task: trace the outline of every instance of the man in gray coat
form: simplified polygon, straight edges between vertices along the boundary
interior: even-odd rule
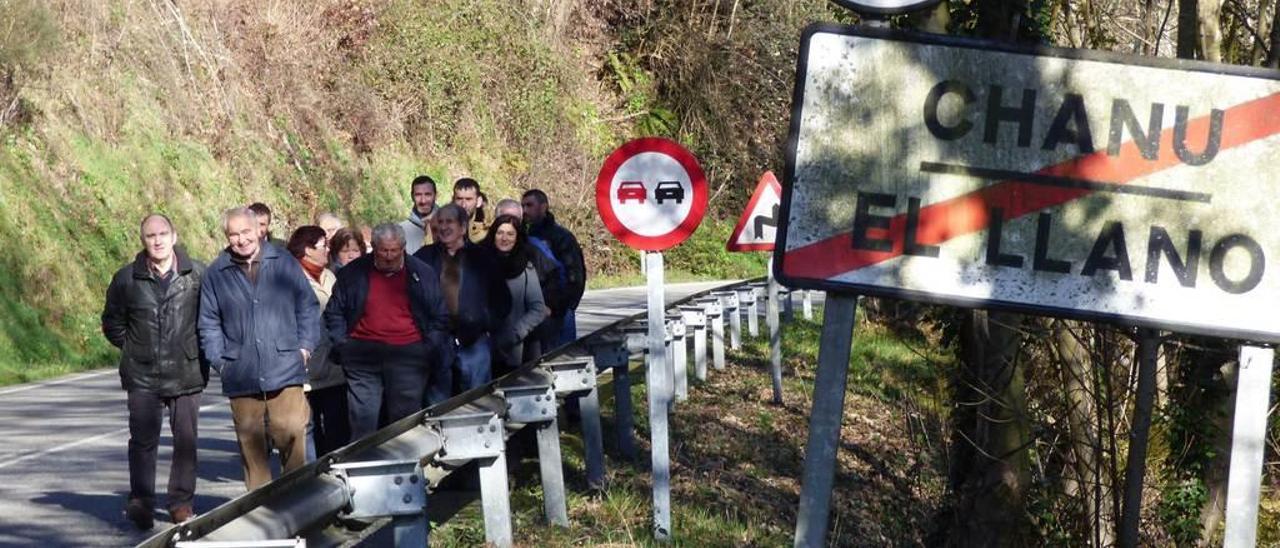
[[[307,380],[305,363],[320,341],[319,303],[298,261],[274,245],[259,239],[256,216],[249,208],[234,208],[224,213],[221,225],[230,245],[209,265],[202,283],[198,328],[204,356],[221,376],[224,394],[229,397],[247,487],[251,490],[272,480],[268,460],[268,441],[279,450],[283,469],[286,473],[305,464],[305,427],[311,415],[302,386]]]
[[[162,214],[150,214],[141,221],[140,233],[143,250],[115,274],[109,286],[101,319],[103,332],[110,343],[122,350],[119,367],[122,386],[128,393],[129,428],[128,457],[130,476],[130,492],[124,513],[141,530],[151,529],[154,523],[156,460],[164,410],[168,409],[174,441],[167,496],[170,519],[177,524],[192,517],[196,476],[196,449],[197,421],[200,396],[207,383],[208,372],[199,362],[196,329],[200,282],[206,267],[175,248],[178,236],[170,220]]]

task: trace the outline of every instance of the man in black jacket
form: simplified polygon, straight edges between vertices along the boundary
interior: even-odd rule
[[[529,235],[547,241],[556,259],[564,266],[566,278],[565,308],[558,319],[563,327],[558,337],[551,341],[544,341],[544,348],[553,348],[576,339],[576,329],[575,312],[585,290],[586,278],[585,264],[581,247],[572,233],[557,223],[554,216],[549,210],[549,204],[547,194],[539,189],[532,189],[525,192],[522,197],[524,220],[529,226]]]
[[[434,217],[435,243],[420,249],[414,256],[431,267],[437,273],[449,316],[450,331],[456,342],[455,379],[458,390],[465,391],[487,383],[492,379],[492,368],[489,336],[500,327],[511,308],[510,292],[504,279],[499,276],[496,256],[486,248],[467,241],[466,221],[468,216],[463,208],[455,204],[449,204],[440,208]]]
[[[175,524],[191,518],[196,478],[196,436],[200,396],[207,383],[208,371],[199,361],[196,327],[200,286],[205,267],[175,248],[178,233],[165,215],[153,214],[144,218],[141,227],[142,252],[115,274],[108,289],[101,319],[103,332],[110,343],[122,350],[119,369],[123,388],[128,392],[129,427],[128,456],[130,475],[130,493],[126,508],[126,516],[142,530],[153,527],[157,451],[164,409],[168,408],[174,440],[167,499],[170,517]]]
[[[387,222],[373,229],[374,254],[358,258],[339,270],[333,292],[324,313],[325,322],[333,343],[333,349],[342,365],[348,381],[348,404],[353,440],[377,431],[380,407],[385,403],[388,421],[398,420],[421,409],[426,389],[432,402],[446,400],[451,382],[452,343],[446,333],[448,319],[437,273],[429,266],[405,254],[406,239],[403,227]]]

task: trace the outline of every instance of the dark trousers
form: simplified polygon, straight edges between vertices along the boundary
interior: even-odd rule
[[[308,392],[307,397],[311,410],[311,419],[308,424],[306,453],[308,462],[314,461],[319,455],[324,455],[345,445],[350,442],[350,422],[346,386],[338,385]]]
[[[200,393],[171,397],[163,397],[144,391],[135,390],[128,393],[129,428],[128,457],[130,476],[130,498],[139,500],[149,508],[154,508],[157,453],[165,407],[169,410],[170,428],[173,439],[173,449],[167,496],[168,509],[191,507],[196,483],[197,450],[196,445]]]
[[[351,439],[360,439],[379,429],[379,410],[385,405],[387,422],[393,422],[422,409],[424,394],[429,378],[430,357],[425,344],[393,345],[378,342],[353,339],[344,346],[341,353],[347,382],[348,409],[350,418]]]

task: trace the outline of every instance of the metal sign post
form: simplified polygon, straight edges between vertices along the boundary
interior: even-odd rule
[[[852,294],[827,293],[816,377],[814,383],[814,397],[809,426],[809,435],[806,447],[802,487],[795,538],[795,547],[820,547],[825,545],[836,460],[850,358],[857,298]]]
[[[1269,409],[1274,352],[1274,348],[1245,345],[1240,348],[1239,364],[1228,487],[1224,547],[1229,548],[1243,548],[1256,546],[1257,523],[1268,413]]]
[[[706,178],[695,157],[678,143],[664,138],[649,137],[626,142],[605,159],[596,181],[596,205],[605,226],[618,239],[632,248],[643,251],[648,290],[647,357],[647,394],[649,407],[653,492],[653,517],[654,536],[660,543],[672,540],[670,493],[670,450],[668,416],[673,399],[673,362],[668,357],[668,339],[663,281],[663,251],[680,244],[694,232],[704,216],[708,199]],[[628,399],[631,394],[617,394]]]
[[[768,298],[766,306],[766,321],[770,339],[770,361],[773,390],[773,404],[782,404],[782,375],[781,328],[779,318],[779,288],[773,272],[773,259],[771,255],[768,264]]]
[[[671,398],[673,383],[666,366],[665,324],[664,266],[662,252],[648,252],[646,256],[646,274],[648,293],[648,352],[647,385],[652,461],[654,534],[658,541],[669,541],[671,537],[670,468],[668,416]]]

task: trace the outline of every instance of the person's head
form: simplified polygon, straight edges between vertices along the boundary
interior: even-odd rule
[[[173,255],[173,248],[177,241],[177,233],[168,217],[158,213],[153,213],[145,216],[140,225],[140,239],[149,260],[155,263],[161,263],[170,259]]]
[[[495,220],[502,215],[510,215],[518,218],[522,218],[522,205],[517,201],[510,198],[503,198],[496,203],[495,208]]]
[[[448,204],[439,208],[433,219],[433,233],[436,240],[452,251],[464,244],[467,232],[466,225],[467,213],[462,207],[455,204]]]
[[[270,238],[270,226],[272,218],[272,214],[271,210],[265,203],[259,202],[255,202],[247,207],[255,213],[259,232],[259,238],[265,240]]]
[[[470,219],[479,205],[480,201],[480,187],[478,182],[474,178],[465,177],[457,180],[454,184],[452,202],[462,208],[465,212],[468,219]]]
[[[412,180],[411,185],[411,194],[415,211],[421,216],[429,215],[435,206],[437,193],[436,182],[430,176],[424,175],[419,175]]]
[[[221,226],[231,252],[242,257],[249,257],[257,254],[260,245],[259,224],[256,213],[248,207],[237,207],[226,210],[222,215]]]
[[[486,238],[485,244],[492,247],[501,254],[505,255],[517,249],[523,249],[526,244],[527,236],[518,216],[503,214],[496,218]]]
[[[328,245],[333,263],[340,268],[364,255],[366,251],[365,241],[360,232],[354,231],[349,228],[339,228],[328,241]]]
[[[525,192],[522,196],[523,217],[525,222],[530,223],[540,223],[545,217],[547,213],[549,204],[547,194],[539,189],[532,189]]]
[[[290,254],[300,261],[307,261],[318,266],[327,266],[328,260],[327,238],[324,229],[313,225],[301,226],[294,231],[286,245],[286,248]]]
[[[326,238],[332,239],[335,232],[344,226],[342,220],[336,214],[329,212],[322,212],[317,215],[315,224],[325,231]]]
[[[405,254],[406,237],[403,228],[397,223],[383,223],[376,226],[372,231],[372,238],[374,258],[374,265],[377,270],[384,272],[395,272],[400,270],[403,266]]]

